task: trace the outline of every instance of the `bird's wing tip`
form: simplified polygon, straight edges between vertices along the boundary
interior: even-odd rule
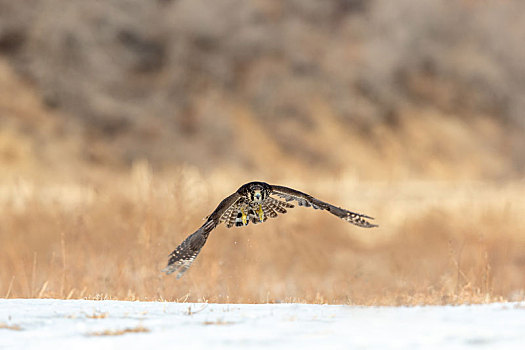
[[[164,273],[167,275],[169,275],[173,273],[173,270],[169,268],[171,267],[169,266],[166,267],[160,271]]]

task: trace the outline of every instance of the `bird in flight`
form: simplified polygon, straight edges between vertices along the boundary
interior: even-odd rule
[[[326,210],[332,214],[352,224],[366,228],[377,227],[365,219],[373,219],[372,217],[352,212],[332,205],[317,199],[305,193],[284,186],[272,185],[262,182],[250,182],[240,187],[236,192],[222,200],[214,211],[205,219],[205,223],[198,229],[184,240],[170,255],[167,267],[161,270],[167,274],[176,272],[179,279],[191,265],[204,245],[211,231],[218,225],[224,222],[228,228],[246,226],[251,222],[255,224],[264,222],[269,218],[274,218],[287,212],[287,209],[295,207],[289,201],[295,201],[300,206],[310,207],[317,209]],[[278,197],[285,200],[281,200],[274,197]]]

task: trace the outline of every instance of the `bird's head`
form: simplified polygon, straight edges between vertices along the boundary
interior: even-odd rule
[[[267,191],[261,185],[257,184],[253,184],[249,189],[248,194],[249,196],[251,201],[258,202],[262,202],[267,196]]]

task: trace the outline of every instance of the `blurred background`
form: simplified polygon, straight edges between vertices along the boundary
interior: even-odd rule
[[[116,298],[123,299],[228,302],[300,302],[378,304],[458,303],[525,299],[525,84],[525,5],[522,1],[382,0],[267,0],[210,2],[202,0],[113,0],[101,2],[46,0],[0,1],[0,297]],[[213,232],[195,264],[180,281],[160,273],[170,253],[222,199],[252,179],[293,187],[340,206],[376,217],[379,229],[366,230],[351,226],[324,213],[301,207],[263,225],[227,229],[221,225]]]

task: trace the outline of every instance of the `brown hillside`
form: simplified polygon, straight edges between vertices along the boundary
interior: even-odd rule
[[[299,302],[377,304],[442,304],[525,299],[525,228],[525,116],[524,1],[374,0],[259,0],[253,1],[155,0],[66,1],[56,0],[0,1],[0,297],[113,298],[124,299],[235,302]],[[180,281],[160,273],[170,252],[203,221],[221,199],[252,179],[294,187],[344,208],[374,216],[380,227],[368,230],[355,227],[322,212],[300,207],[261,225],[230,229],[220,226],[213,233],[194,265]]]

